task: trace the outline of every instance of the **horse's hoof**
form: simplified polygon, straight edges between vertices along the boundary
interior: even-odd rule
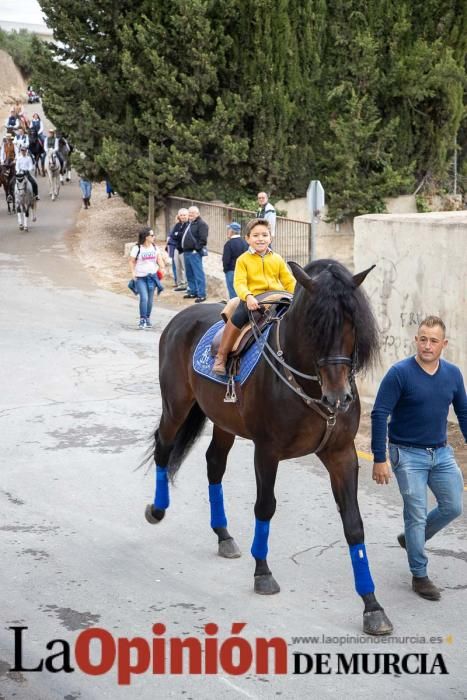
[[[363,630],[366,634],[379,636],[384,635],[390,635],[393,631],[393,626],[389,619],[385,614],[384,609],[382,609],[369,612],[363,613]]]
[[[34,223],[37,219],[37,218],[35,215],[32,220],[33,220]]]
[[[24,228],[21,224],[19,227],[20,230],[24,230]]]
[[[145,517],[148,523],[152,524],[156,524],[160,522],[164,518],[165,514],[165,510],[159,509],[154,508],[153,504],[148,504],[145,509]]]
[[[276,594],[280,592],[280,586],[274,578],[271,573],[267,574],[256,575],[254,578],[254,592],[261,595],[271,595]]]
[[[69,178],[68,176],[66,179],[66,182],[70,182],[71,180],[70,176]]]
[[[241,557],[241,552],[234,539],[232,538],[220,541],[218,548],[218,555],[222,557],[231,559]]]

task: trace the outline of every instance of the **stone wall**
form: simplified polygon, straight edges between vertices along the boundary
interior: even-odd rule
[[[381,365],[374,374],[361,380],[360,385],[362,394],[370,399],[374,397],[383,375],[394,362],[414,352],[413,339],[420,321],[428,314],[440,315],[446,323],[449,342],[444,357],[458,365],[467,377],[467,211],[420,214],[389,214],[360,216],[354,219],[355,242],[354,247],[355,270],[360,271],[376,263],[376,268],[366,279],[364,287],[371,298],[381,332]]]

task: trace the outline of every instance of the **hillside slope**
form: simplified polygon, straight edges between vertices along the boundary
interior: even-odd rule
[[[26,102],[26,85],[21,73],[14,63],[11,57],[4,51],[0,49],[0,117],[2,124],[5,120],[9,112],[11,106],[15,101]]]

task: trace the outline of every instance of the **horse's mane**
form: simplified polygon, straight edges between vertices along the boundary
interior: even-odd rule
[[[379,357],[379,336],[377,324],[368,298],[362,287],[355,287],[352,274],[340,263],[334,260],[324,259],[310,263],[303,268],[312,279],[317,287],[312,295],[298,283],[297,285],[293,304],[301,308],[300,315],[306,325],[307,330],[311,331],[313,347],[317,355],[321,357],[328,355],[335,340],[342,332],[344,319],[348,319],[353,325],[357,342],[356,369],[361,370],[367,369],[376,363]]]

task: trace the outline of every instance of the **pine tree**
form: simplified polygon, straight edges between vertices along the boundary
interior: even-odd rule
[[[383,0],[363,5],[355,0],[256,0],[174,0],[170,3],[155,3],[150,0],[85,2],[74,0],[40,0],[58,44],[46,46],[36,41],[35,84],[43,88],[45,109],[59,128],[67,132],[84,156],[77,168],[94,179],[109,176],[117,190],[143,215],[150,181],[158,204],[169,194],[230,199],[265,188],[276,196],[303,195],[310,178],[323,180],[332,218],[339,219],[358,213],[383,210],[385,197],[412,190],[421,181],[441,182],[452,157],[455,135],[459,133],[460,153],[465,153],[465,103],[467,32],[467,5],[461,0]]]

